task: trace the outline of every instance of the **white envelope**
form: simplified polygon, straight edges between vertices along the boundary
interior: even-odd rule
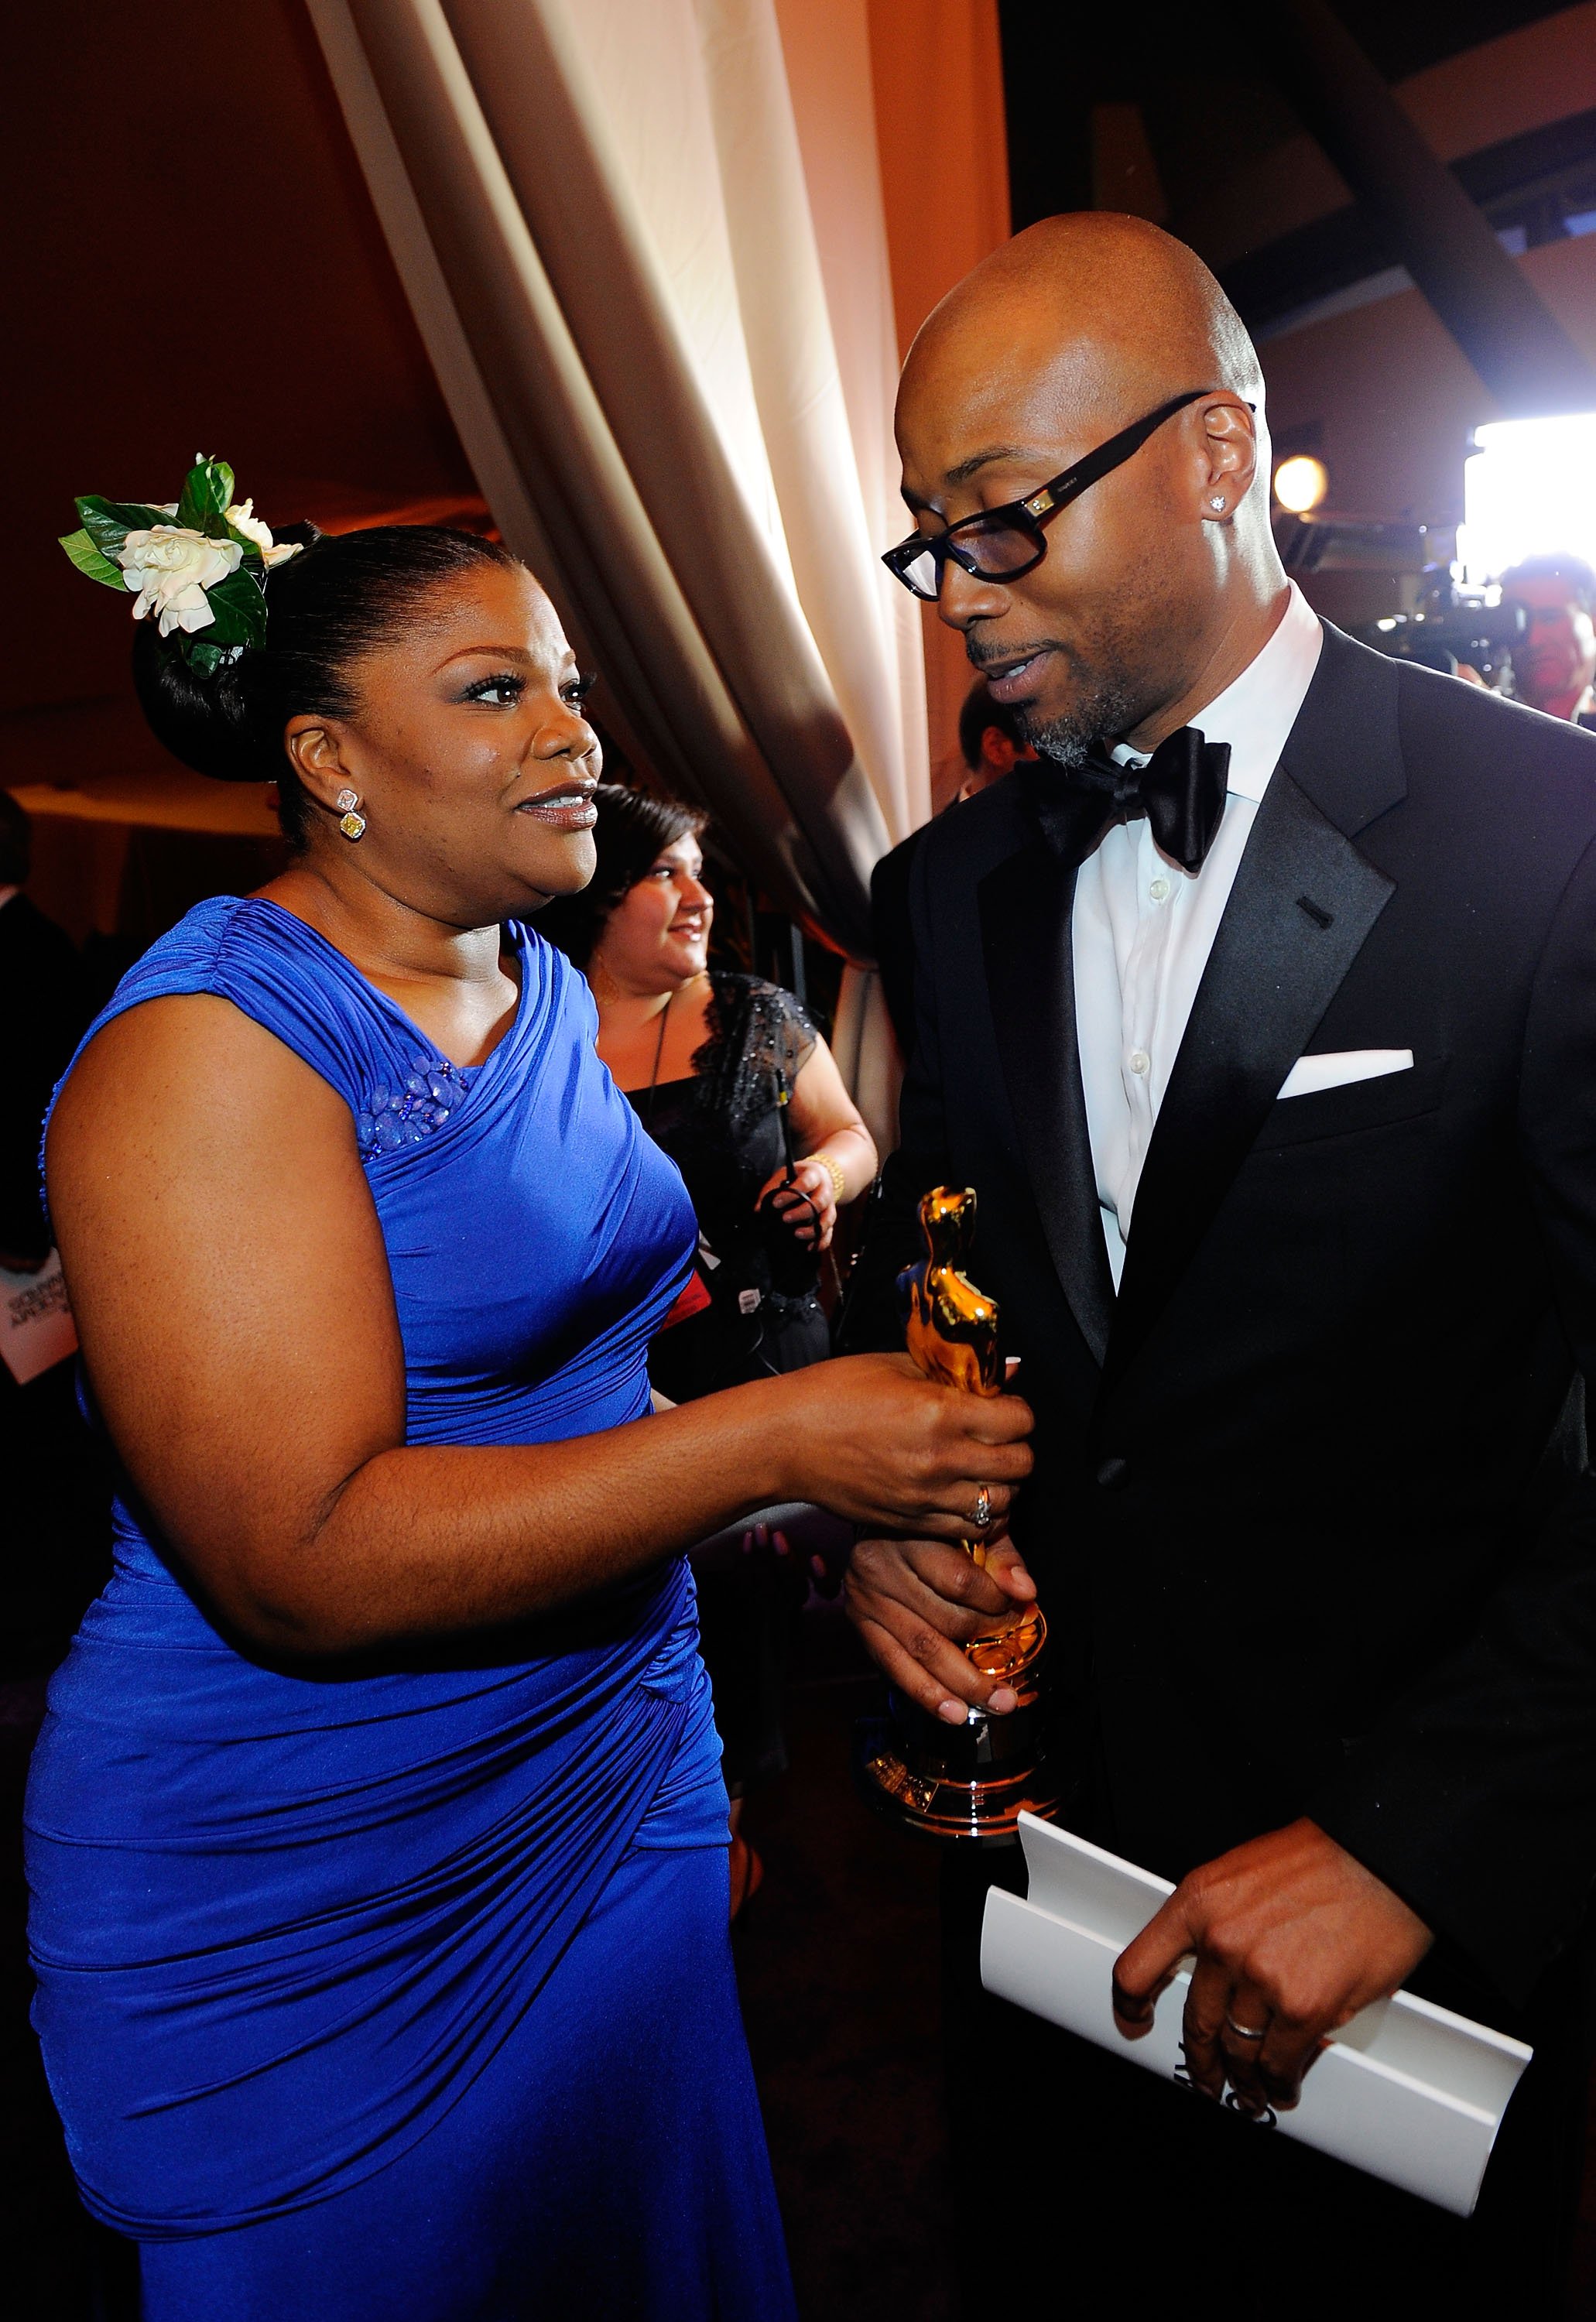
[[[1531,2051],[1522,2043],[1404,1991],[1366,2008],[1336,2035],[1306,2077],[1299,2107],[1254,2123],[1235,2116],[1253,2134],[1278,2131],[1465,2217],[1472,2212],[1500,2120]],[[988,1896],[981,1943],[982,1984],[993,1993],[1172,2081],[1184,2078],[1180,2040],[1190,1967],[1183,1968],[1158,2002],[1153,2029],[1128,2043],[1114,2025],[1110,1979],[1115,1960],[1172,1890],[1168,1883],[1055,1826],[1023,1814],[1020,1827],[1030,1880],[1026,1899],[994,1888]]]
[[[1414,1057],[1411,1049],[1323,1053],[1304,1056],[1294,1065],[1277,1093],[1280,1100],[1309,1094],[1413,1068]]]

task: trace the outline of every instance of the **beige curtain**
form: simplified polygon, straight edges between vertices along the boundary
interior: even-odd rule
[[[383,224],[469,453],[505,535],[547,580],[578,646],[605,672],[604,711],[624,747],[709,810],[771,897],[864,958],[867,876],[879,854],[924,818],[928,808],[924,688],[917,617],[876,560],[900,526],[889,422],[896,364],[863,1],[765,0],[307,0]]]

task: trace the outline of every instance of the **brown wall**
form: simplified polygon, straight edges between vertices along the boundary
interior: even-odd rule
[[[931,308],[980,260],[1009,236],[1010,220],[1001,59],[996,0],[868,0],[876,120],[899,348],[904,353]],[[963,778],[956,736],[958,712],[973,679],[961,636],[927,610],[924,623],[933,795],[942,804]]]
[[[1596,105],[1596,0],[1582,0],[1531,23],[1464,50],[1394,84],[1392,95],[1436,153],[1449,162]],[[1211,191],[1181,217],[1180,229],[1212,264],[1222,267],[1270,235],[1283,233],[1339,208],[1351,198],[1344,180],[1316,142],[1298,133],[1256,160],[1215,172]]]
[[[1418,290],[1409,290],[1265,343],[1260,352],[1269,388],[1269,416],[1277,434],[1318,423],[1332,483],[1331,502],[1344,512],[1451,525],[1462,517],[1463,463],[1471,428],[1498,415],[1494,401]],[[1596,235],[1544,244],[1517,261],[1576,344],[1596,360]]]
[[[1331,472],[1330,511],[1425,523],[1438,527],[1437,553],[1451,555],[1450,528],[1461,518],[1464,462],[1472,427],[1500,415],[1494,400],[1421,294],[1413,288],[1267,340],[1259,349],[1269,386],[1269,419],[1278,438],[1310,432]],[[1394,86],[1394,96],[1438,155],[1449,162],[1596,105],[1596,4],[1586,0],[1458,54]],[[1237,170],[1218,176],[1212,196],[1181,218],[1180,228],[1214,264],[1343,206],[1349,197],[1335,169],[1311,140],[1299,134]],[[1517,261],[1575,343],[1596,358],[1596,236],[1543,243]],[[1365,619],[1396,606],[1401,584],[1391,575],[1344,573],[1309,582],[1309,592],[1332,617]]]
[[[173,497],[196,451],[225,455],[268,522],[318,511],[332,483],[378,508],[416,497],[472,489],[470,472],[411,322],[302,6],[289,0],[54,0],[11,14],[7,36],[9,100],[0,153],[0,198],[12,230],[5,289],[9,387],[5,654],[0,714],[123,691],[129,630],[112,599],[74,574],[54,541],[76,524],[71,496],[84,490],[155,500]],[[4,777],[21,782],[14,735]]]

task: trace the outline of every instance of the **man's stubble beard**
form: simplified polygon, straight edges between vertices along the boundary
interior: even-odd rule
[[[1034,707],[1019,707],[1016,720],[1026,742],[1043,757],[1069,770],[1084,764],[1095,742],[1110,741],[1139,721],[1135,698],[1124,675],[1115,671],[1083,671],[1078,657],[1071,656],[1081,679],[1068,708],[1050,716]]]
[[[1169,608],[1154,606],[1159,591],[1150,571],[1117,592],[1115,603],[1102,608],[1096,632],[1083,645],[1053,639],[1053,649],[1067,664],[1072,680],[1070,701],[1050,713],[1035,704],[1017,706],[1016,719],[1027,743],[1050,762],[1070,770],[1085,763],[1095,743],[1111,744],[1152,717],[1168,692],[1169,672],[1152,668],[1174,630]]]

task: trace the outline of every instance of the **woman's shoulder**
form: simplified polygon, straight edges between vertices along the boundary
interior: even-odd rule
[[[335,1120],[324,1100],[342,1093],[252,1011],[241,1008],[208,970],[205,931],[190,929],[192,956],[178,943],[166,946],[165,972],[125,977],[113,1001],[90,1028],[52,1096],[42,1127],[39,1155],[52,1215],[65,1193],[82,1193],[81,1168],[87,1156],[103,1176],[141,1184],[150,1156],[158,1156],[168,1193],[181,1202],[194,1169],[203,1178],[219,1150],[233,1155],[242,1167],[246,1154],[263,1143],[281,1145],[281,1135],[261,1138],[262,1125],[291,1129],[296,1150],[307,1150]]]
[[[122,977],[105,1012],[105,1019],[158,995],[210,992],[225,998],[230,985],[261,980],[327,983],[329,963],[342,957],[309,924],[262,895],[242,897],[223,894],[205,899],[154,941]]]
[[[351,1102],[359,1081],[394,1041],[378,997],[349,961],[305,921],[265,897],[222,896],[199,903],[149,948],[124,975],[81,1044],[78,1055],[108,1026],[153,1001],[190,997],[223,1000],[293,1052]]]
[[[108,1017],[140,1001],[159,995],[203,992],[210,989],[237,919],[251,910],[248,899],[224,894],[208,898],[190,909],[175,925],[160,935],[122,976],[104,1014]]]
[[[813,1037],[814,1024],[804,1003],[792,992],[766,979],[750,974],[716,969],[709,973],[714,1002],[728,1022],[733,1017],[770,1024],[796,1023],[805,1027]]]
[[[757,1097],[767,1103],[778,1074],[790,1083],[812,1052],[819,1035],[803,1003],[790,992],[763,978],[737,972],[711,971],[711,1000],[707,1016],[711,1036],[695,1061],[698,1073],[723,1083],[723,1092],[734,1088],[744,1102]]]
[[[308,924],[265,897],[218,896],[201,901],[150,946],[123,975],[94,1028],[155,997],[205,993],[238,1001],[248,1013],[270,1013],[313,992],[324,1013],[329,1006],[329,992],[360,983],[357,972]]]
[[[779,1045],[793,1070],[797,1068],[811,1051],[821,1036],[806,1003],[789,989],[758,977],[745,978],[749,989],[746,1005],[751,1030]]]

